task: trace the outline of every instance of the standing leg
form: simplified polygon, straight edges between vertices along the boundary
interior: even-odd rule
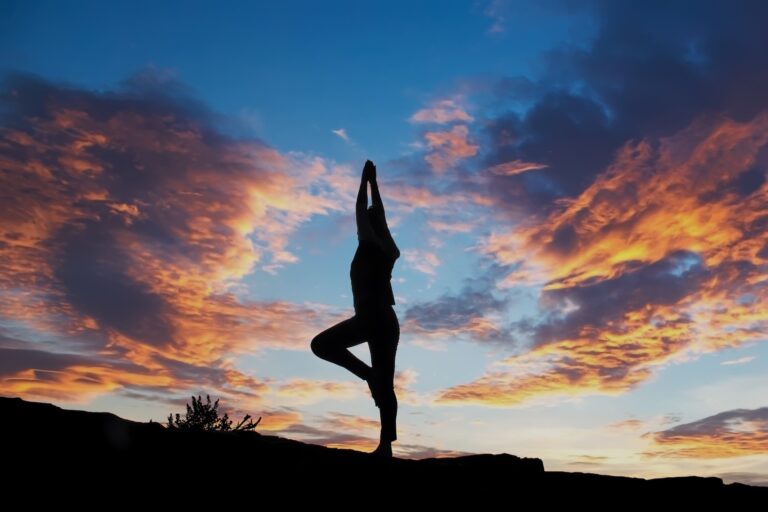
[[[397,346],[389,341],[378,349],[372,348],[372,369],[374,378],[377,385],[381,425],[380,438],[381,442],[391,442],[397,440],[396,427],[396,418],[398,405],[394,385],[394,365]]]
[[[380,437],[379,453],[385,452],[391,457],[391,442],[397,440],[396,425],[396,418],[398,405],[394,387],[395,362],[397,348],[399,340],[399,326],[393,312],[383,314],[385,318],[382,324],[382,329],[368,341],[371,353],[372,371],[378,389],[381,426]]]
[[[321,358],[334,363],[345,368],[363,380],[368,380],[371,375],[371,367],[355,356],[348,348],[364,342],[365,336],[358,317],[356,315],[338,323],[315,336],[311,342],[311,349],[314,354]]]

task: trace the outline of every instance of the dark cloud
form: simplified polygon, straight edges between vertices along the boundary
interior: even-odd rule
[[[509,130],[517,126],[517,143],[500,146],[494,155],[492,165],[518,159],[546,164],[546,168],[519,176],[526,190],[541,199],[573,194],[585,188],[592,180],[597,172],[605,168],[611,160],[613,152],[626,138],[612,127],[604,110],[595,101],[562,91],[552,91],[531,107],[518,123],[511,125],[503,123],[495,125],[491,129]]]
[[[445,331],[457,335],[466,334],[473,340],[487,342],[497,342],[508,346],[513,339],[511,334],[503,325],[488,329],[486,325],[476,323],[487,315],[505,311],[512,298],[506,295],[500,296],[496,286],[497,281],[506,270],[503,266],[492,263],[480,275],[465,279],[462,289],[456,293],[447,293],[433,300],[412,305],[405,311],[404,318],[406,325],[416,332],[427,331]]]
[[[674,438],[679,436],[688,437],[700,437],[716,435],[740,429],[744,422],[754,422],[755,428],[750,430],[768,433],[768,406],[756,409],[737,409],[723,412],[692,422],[676,426],[666,430],[654,433],[656,440]]]
[[[582,285],[543,291],[540,297],[541,303],[547,306],[545,315],[540,320],[526,319],[515,325],[519,328],[529,333],[534,344],[538,345],[577,336],[584,327],[602,330],[612,323],[619,323],[625,312],[639,310],[645,304],[672,305],[699,288],[709,273],[703,266],[700,257],[695,253],[687,251],[677,251],[656,262],[630,270],[613,279],[604,280],[591,284],[587,282]],[[659,328],[673,322],[686,322],[684,318],[673,319],[649,318],[650,322],[656,322]],[[560,312],[564,307],[579,307],[563,316]]]
[[[581,5],[593,14],[597,28],[595,36],[586,46],[562,45],[546,54],[541,75],[535,83],[522,78],[504,78],[497,87],[498,104],[505,99],[529,100],[528,109],[521,113],[519,109],[494,115],[483,124],[490,151],[484,153],[487,167],[515,160],[547,164],[547,168],[514,176],[490,176],[489,191],[502,206],[507,205],[517,215],[522,202],[528,212],[544,213],[553,207],[552,199],[577,195],[610,163],[616,150],[628,140],[669,135],[688,125],[695,117],[707,112],[723,114],[740,121],[748,120],[768,106],[768,33],[763,26],[768,14],[768,4],[759,0],[729,3],[688,1],[670,3],[662,1],[632,2],[607,0]],[[746,191],[755,188],[764,178],[758,170],[741,178],[736,186]]]
[[[753,409],[737,409],[723,412],[692,422],[676,426],[662,431],[645,433],[643,437],[650,438],[654,443],[652,449],[641,454],[647,457],[671,457],[709,459],[737,457],[751,455],[764,455],[768,439],[768,407]]]
[[[3,126],[13,128],[24,128],[30,121],[29,117],[45,118],[60,107],[86,110],[97,120],[106,121],[120,112],[129,111],[141,116],[148,115],[171,116],[169,127],[183,127],[186,123],[195,122],[200,123],[200,128],[206,129],[211,137],[216,137],[215,122],[223,120],[204,103],[194,97],[191,89],[183,82],[150,67],[138,71],[121,81],[112,89],[100,91],[85,89],[76,84],[65,81],[53,82],[37,74],[15,70],[6,72],[3,76],[0,97],[3,107],[0,111]],[[67,133],[61,133],[61,137],[68,137]]]
[[[119,245],[110,234],[110,226],[87,221],[83,227],[70,234],[68,229],[63,229],[59,236],[63,240],[61,259],[54,272],[65,291],[70,304],[80,312],[96,319],[103,327],[117,331],[130,338],[152,345],[170,344],[173,340],[173,328],[168,319],[170,305],[159,295],[151,291],[148,286],[130,277],[127,272],[130,262],[126,261]]]
[[[72,365],[79,364],[92,363],[87,358],[79,355],[71,354],[61,354],[38,350],[24,349],[0,348],[0,376],[9,376],[26,369],[56,371],[64,369]]]
[[[124,389],[119,391],[120,396],[134,400],[138,400],[150,403],[154,405],[163,404],[175,409],[184,410],[186,404],[190,402],[190,397],[180,397],[174,398],[167,393],[159,392],[153,392],[141,389],[137,390],[129,389]]]
[[[260,393],[269,388],[267,384],[259,380],[242,375],[238,376],[240,386],[236,389],[231,388],[232,382],[231,370],[221,367],[221,361],[215,360],[206,361],[205,364],[193,364],[168,358],[161,355],[156,355],[155,360],[174,375],[174,378],[190,383],[204,383],[208,387],[216,389],[226,389],[228,393],[234,394],[243,397],[259,397]]]

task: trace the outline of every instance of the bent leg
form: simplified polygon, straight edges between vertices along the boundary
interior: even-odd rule
[[[311,343],[311,349],[314,354],[321,358],[334,363],[345,368],[363,380],[367,380],[371,374],[371,367],[355,356],[347,348],[364,342],[365,338],[357,316],[353,316],[329,328],[315,336]]]

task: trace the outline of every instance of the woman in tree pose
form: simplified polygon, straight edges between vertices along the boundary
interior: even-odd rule
[[[401,254],[388,229],[383,205],[376,180],[376,166],[368,159],[363,169],[356,205],[356,215],[358,246],[351,264],[350,274],[355,315],[325,330],[312,339],[311,348],[314,354],[321,358],[340,365],[367,382],[376,406],[380,409],[380,441],[378,447],[370,453],[388,458],[392,457],[391,443],[397,439],[396,428],[397,400],[394,389],[395,358],[400,334],[398,318],[392,306],[395,302],[390,280],[394,262]],[[351,353],[347,348],[368,341],[371,358],[371,367]],[[368,200],[367,191],[369,182],[372,190],[372,205],[367,207]]]

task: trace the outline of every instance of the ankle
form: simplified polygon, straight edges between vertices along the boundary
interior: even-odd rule
[[[392,458],[393,454],[390,442],[386,441],[381,441],[375,450],[371,453],[378,456],[382,456],[388,458]]]

